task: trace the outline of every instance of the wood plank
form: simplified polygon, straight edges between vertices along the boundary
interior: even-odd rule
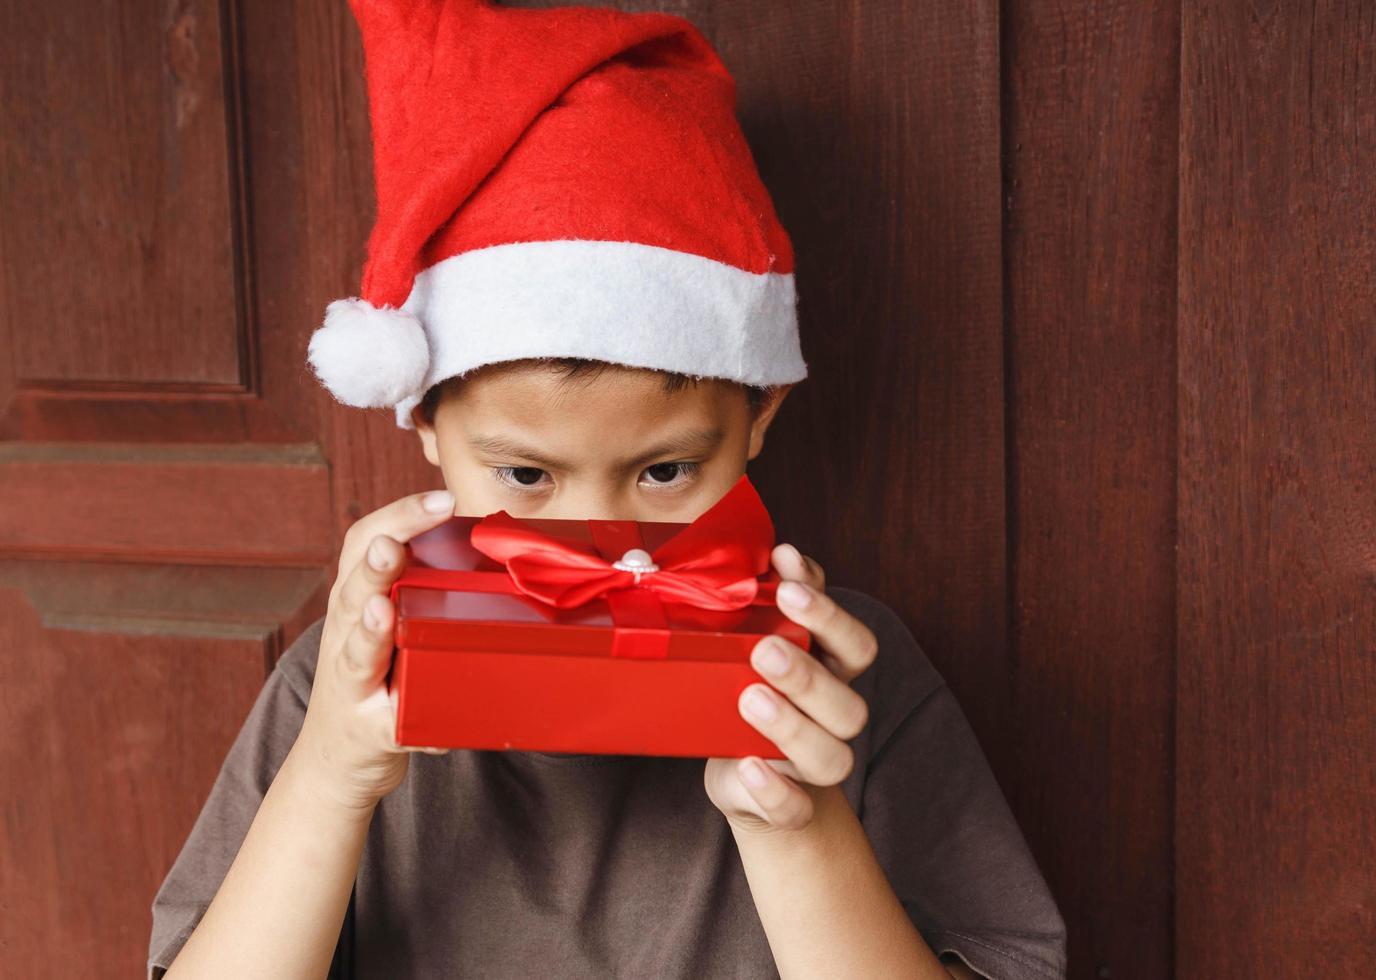
[[[0,587],[20,590],[39,615],[41,624],[48,629],[84,630],[125,635],[182,636],[204,640],[258,638],[279,632],[293,637],[323,613],[332,579],[328,571],[315,568],[241,567],[0,559]]]
[[[1364,2],[1253,6],[1196,0],[1184,4],[1181,138],[1179,623],[1176,957],[1182,976],[1369,977],[1376,959],[1376,603],[1372,602],[1376,547],[1376,340],[1371,311],[1376,307],[1376,111],[1376,21]]]
[[[334,559],[329,513],[329,470],[317,446],[197,445],[162,445],[62,444],[0,444],[0,498],[7,504],[0,512],[0,551],[16,557],[77,558],[119,558],[138,561],[288,565],[322,565]]]
[[[1171,974],[1172,722],[1174,631],[1175,171],[1178,17],[1172,5],[1047,3],[1006,6],[1003,25],[1006,320],[1008,326],[1010,503],[1020,814],[1067,920],[1073,977],[1156,978]]]
[[[11,442],[103,442],[149,444],[170,443],[289,443],[309,441],[310,417],[291,417],[291,402],[305,401],[315,395],[306,379],[294,380],[293,386],[274,387],[272,403],[254,391],[240,390],[237,386],[217,392],[200,385],[193,391],[155,391],[145,387],[129,391],[31,387],[16,386],[11,397],[5,397],[3,369],[0,364],[0,440]],[[294,351],[290,358],[274,364],[267,373],[302,374]],[[280,401],[288,411],[276,410]]]

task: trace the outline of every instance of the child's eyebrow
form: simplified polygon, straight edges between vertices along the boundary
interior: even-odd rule
[[[688,455],[707,452],[715,448],[724,439],[725,431],[720,427],[689,430],[668,439],[624,462],[619,465],[629,468],[640,466],[658,457],[670,455]],[[475,436],[468,441],[474,450],[497,455],[521,458],[546,469],[565,470],[572,468],[570,465],[535,448],[502,436]]]

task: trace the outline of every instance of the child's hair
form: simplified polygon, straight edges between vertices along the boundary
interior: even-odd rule
[[[524,362],[546,364],[562,372],[561,382],[567,383],[579,378],[594,378],[612,364],[602,360],[574,357],[523,358]],[[420,415],[427,425],[433,425],[436,410],[447,394],[455,390],[464,380],[460,377],[453,377],[432,386],[426,391],[418,407]],[[658,371],[663,377],[663,389],[666,394],[672,394],[691,384],[696,384],[698,379],[688,375],[667,371]],[[744,388],[752,416],[770,396],[772,388],[767,386],[747,385],[733,382]]]

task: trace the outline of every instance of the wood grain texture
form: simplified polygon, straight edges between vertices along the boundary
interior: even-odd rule
[[[239,375],[230,381],[186,383],[167,379],[165,367],[113,377],[71,370],[58,379],[30,378],[9,359],[0,358],[0,439],[19,442],[223,443],[319,441],[317,417],[335,411],[342,420],[359,411],[338,406],[315,380],[306,361],[306,345],[329,301],[356,291],[372,209],[370,151],[361,57],[347,5],[320,2],[280,3],[270,0],[235,0],[219,8],[225,21],[208,24],[197,14],[197,46],[217,36],[224,62],[224,110],[231,194],[240,202],[236,211],[220,213],[204,208],[178,225],[164,221],[152,230],[152,253],[186,252],[186,261],[209,262],[177,244],[180,224],[192,223],[206,234],[237,235],[242,242],[234,279],[241,316]],[[159,338],[153,350],[156,358],[198,357],[220,320],[172,316],[174,333]],[[105,250],[84,273],[92,282],[131,274],[116,252]],[[157,93],[137,84],[122,97],[132,101],[128,111],[157,116]],[[124,158],[104,156],[88,162],[105,182],[118,180]],[[26,312],[23,320],[0,313],[0,327],[7,333],[44,329]],[[0,4],[0,15],[17,22],[34,15],[14,4]],[[83,214],[69,219],[89,235],[92,218]],[[79,323],[52,335],[59,349]],[[19,201],[26,222],[35,221],[30,202]],[[155,35],[156,44],[145,43],[155,57],[163,38]],[[181,25],[185,4],[169,14]],[[23,48],[21,31],[10,44]],[[123,235],[132,224],[114,226]]]
[[[0,588],[0,722],[0,891],[5,907],[0,919],[0,963],[6,976],[138,977],[143,974],[153,895],[179,849],[280,644],[278,633],[202,640],[45,629],[19,592]]]
[[[1070,927],[1070,958],[1073,977],[1158,978],[1171,974],[1172,702],[1174,694],[1175,250],[1178,13],[1172,4],[1011,3],[1003,9],[1004,180],[1010,508],[1017,763],[1014,781],[1019,814]]]
[[[183,0],[162,4],[111,4],[82,0],[52,4],[0,3],[0,33],[5,39],[0,69],[0,224],[0,315],[6,322],[17,375],[29,386],[124,383],[241,389],[246,383],[246,324],[241,306],[239,213],[232,35],[221,31],[222,8],[218,0]]]
[[[180,2],[160,7],[0,4],[0,105],[6,121],[31,112],[33,126],[5,126],[2,187],[9,193],[0,212],[0,346],[23,357],[0,356],[0,680],[7,694],[0,702],[0,975],[140,976],[144,968],[152,897],[185,838],[231,741],[276,654],[322,613],[336,553],[334,470],[320,446],[317,415],[332,401],[305,364],[306,343],[328,300],[349,293],[343,250],[362,250],[363,236],[338,236],[305,220],[302,142],[344,153],[333,127],[300,115],[303,85],[336,92],[335,79],[297,75],[310,63],[296,48],[339,50],[332,38],[295,30],[319,11],[348,18],[346,4]],[[48,175],[21,170],[61,141],[89,140],[91,152]],[[66,196],[72,177],[72,165],[88,177]],[[348,174],[349,196],[369,189]],[[357,112],[362,73],[347,105]],[[255,111],[236,120],[240,98]],[[367,206],[351,219],[366,226]]]
[[[60,557],[123,557],[129,560],[304,565],[327,562],[335,552],[328,520],[329,472],[316,446],[137,446],[61,443],[0,445],[0,496],[7,504],[0,512],[0,550],[13,555]]]
[[[1364,977],[1376,963],[1376,525],[1376,184],[1376,24],[1369,3],[1244,5],[1188,0],[1183,14],[1180,238],[1180,494],[1176,933],[1182,975]]]
[[[199,640],[259,638],[275,634],[293,638],[324,613],[332,577],[323,569],[208,565],[172,565],[155,563],[0,559],[0,588],[21,591],[46,628],[109,632],[124,635],[185,636]]]

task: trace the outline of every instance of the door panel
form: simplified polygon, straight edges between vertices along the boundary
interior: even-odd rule
[[[0,197],[0,314],[9,324],[15,374],[27,385],[203,386],[220,390],[243,389],[248,381],[246,321],[242,307],[242,201],[237,163],[237,79],[232,31],[222,31],[225,10],[218,0],[187,0],[174,4],[0,4],[0,35],[5,37],[5,57],[0,60],[0,167],[6,175],[6,191]]]
[[[0,786],[4,786],[0,879],[6,914],[0,917],[0,944],[6,975],[140,976],[146,955],[151,897],[191,826],[223,758],[281,644],[282,633],[272,625],[231,620],[194,630],[173,630],[133,612],[120,622],[92,622],[89,629],[45,624],[21,591],[12,587],[15,562],[0,567],[0,702]],[[48,588],[81,587],[79,575],[49,576]]]

